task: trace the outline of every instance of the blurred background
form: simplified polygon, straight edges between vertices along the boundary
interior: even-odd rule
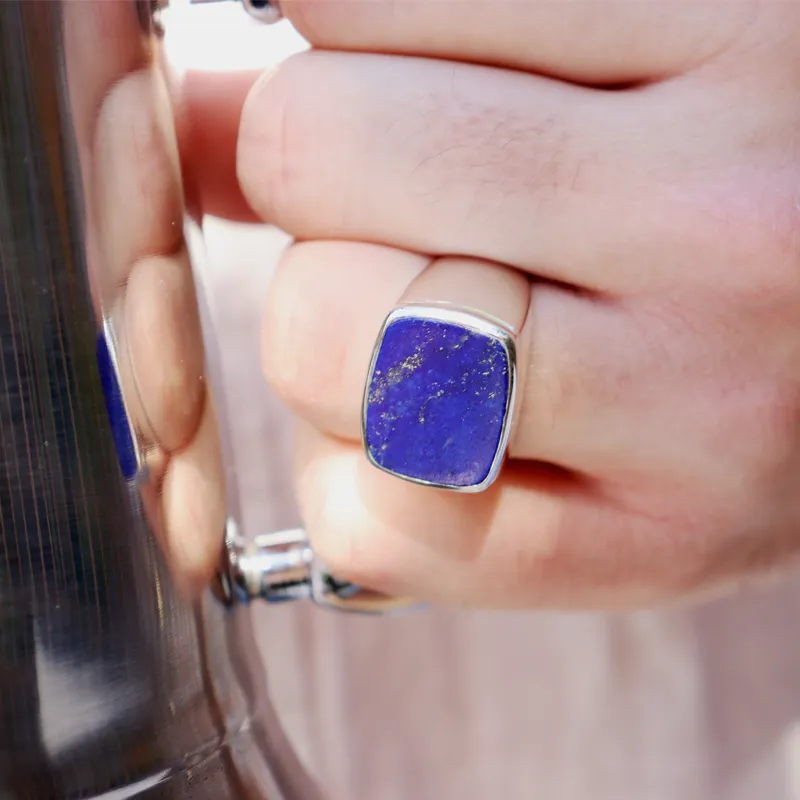
[[[795,579],[750,595],[667,612],[610,616],[434,611],[394,620],[343,617],[305,606],[258,608],[256,621],[273,700],[298,753],[334,800],[522,800],[787,800],[800,798],[800,650],[796,640],[800,585]],[[210,217],[194,246],[219,344],[235,461],[241,490],[246,534],[298,523],[289,470],[290,427],[288,415],[264,383],[259,366],[260,316],[274,266],[288,240],[268,226],[233,225]],[[190,6],[175,3],[165,17],[168,55],[178,69],[232,70],[269,67],[306,45],[286,22],[267,29],[250,20],[236,2]]]

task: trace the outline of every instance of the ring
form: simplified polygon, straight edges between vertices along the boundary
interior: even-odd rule
[[[506,454],[515,403],[517,376],[515,333],[506,323],[473,309],[442,303],[413,303],[396,307],[386,318],[373,351],[362,405],[362,436],[367,457],[374,466],[390,474],[418,484],[463,492],[479,492],[491,485],[497,477]]]

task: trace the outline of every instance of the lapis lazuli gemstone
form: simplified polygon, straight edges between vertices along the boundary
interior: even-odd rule
[[[505,346],[495,338],[455,323],[419,318],[398,318],[385,328],[367,388],[365,416],[365,445],[373,461],[386,470],[409,478],[450,487],[467,487],[481,485],[489,475],[501,442],[510,388],[510,366]]]
[[[98,368],[112,435],[116,448],[121,469],[125,480],[131,480],[136,476],[138,467],[136,452],[129,419],[125,406],[116,370],[105,335],[101,333],[98,337],[96,347]]]

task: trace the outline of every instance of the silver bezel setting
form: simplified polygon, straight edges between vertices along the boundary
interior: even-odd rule
[[[516,342],[513,329],[498,319],[474,309],[443,303],[409,303],[394,309],[385,319],[372,352],[362,402],[362,444],[370,464],[385,473],[412,483],[438,489],[464,493],[477,493],[485,490],[496,480],[506,457],[516,404],[517,380]],[[385,467],[375,461],[370,450],[367,439],[367,415],[369,404],[369,395],[376,364],[387,329],[394,323],[405,319],[413,319],[454,324],[497,341],[503,348],[508,363],[508,393],[499,442],[489,472],[481,483],[465,486],[457,486],[432,482],[399,473]]]

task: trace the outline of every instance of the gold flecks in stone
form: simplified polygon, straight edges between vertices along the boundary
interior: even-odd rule
[[[459,350],[466,344],[470,337],[469,334],[465,334],[458,339],[455,343],[451,345],[451,350],[455,351]]]
[[[382,402],[388,389],[398,384],[405,378],[412,374],[422,365],[423,361],[422,355],[420,351],[422,347],[418,347],[414,353],[395,366],[388,369],[385,376],[381,375],[380,371],[375,371],[370,398],[370,402]]]

